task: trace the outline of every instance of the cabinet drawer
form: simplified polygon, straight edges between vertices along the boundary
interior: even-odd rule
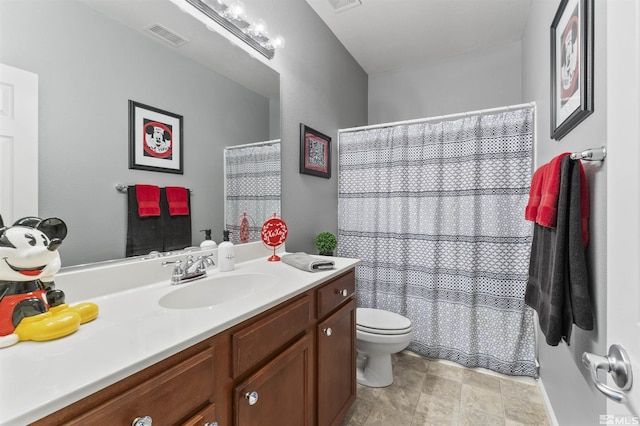
[[[347,273],[326,284],[317,291],[317,313],[318,319],[322,318],[351,297],[355,291],[355,272],[352,270]]]
[[[165,425],[177,424],[192,416],[212,401],[214,397],[214,348],[209,348],[169,369],[155,377],[136,386],[116,397],[90,410],[85,414],[74,419],[67,424],[97,424],[130,425],[135,418],[139,417],[150,416],[155,423]]]
[[[301,299],[281,309],[253,325],[233,334],[232,341],[233,376],[236,377],[251,368],[298,335],[307,330],[310,322],[310,299],[306,296]]]

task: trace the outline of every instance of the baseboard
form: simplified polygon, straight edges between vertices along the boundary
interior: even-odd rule
[[[537,379],[537,385],[543,400],[549,421],[551,426],[559,426],[559,425],[549,398],[541,378]]]

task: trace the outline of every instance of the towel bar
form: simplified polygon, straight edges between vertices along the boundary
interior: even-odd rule
[[[115,188],[118,192],[124,193],[127,193],[128,189],[128,185],[122,184],[117,184],[116,183]],[[189,191],[192,195],[193,194],[193,190],[191,189],[189,189]]]
[[[606,148],[604,147],[588,149],[584,151],[570,154],[570,158],[573,160],[601,161],[602,161],[606,158]]]

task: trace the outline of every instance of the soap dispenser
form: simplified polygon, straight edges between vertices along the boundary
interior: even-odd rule
[[[217,246],[216,242],[212,240],[211,233],[211,229],[206,229],[199,231],[201,232],[205,232],[205,239],[200,245],[201,248],[216,248]]]
[[[233,243],[229,241],[229,231],[224,229],[223,234],[223,240],[218,246],[218,270],[222,272],[234,270],[234,266],[235,252]]]

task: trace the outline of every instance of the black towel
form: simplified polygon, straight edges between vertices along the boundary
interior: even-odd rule
[[[126,249],[126,257],[147,254],[152,251],[163,251],[163,226],[162,211],[160,216],[156,216],[140,217],[138,213],[137,193],[135,185],[130,185],[127,190],[128,206],[128,223]]]
[[[528,281],[524,301],[538,312],[540,327],[549,345],[556,346],[563,339],[569,344],[573,324],[585,330],[593,330],[593,317],[588,287],[587,267],[582,237],[580,199],[581,181],[578,164],[567,156],[561,162],[560,190],[558,198],[557,220],[556,228],[548,228],[534,223],[534,231]]]
[[[133,185],[128,187],[127,193],[128,201],[128,223],[126,249],[126,257],[145,255],[153,251],[165,252],[183,249],[192,245],[192,238],[191,215],[170,216],[165,188],[160,188],[160,216],[140,217],[138,213],[136,189]],[[187,203],[191,212],[190,197],[190,192],[187,190]]]

